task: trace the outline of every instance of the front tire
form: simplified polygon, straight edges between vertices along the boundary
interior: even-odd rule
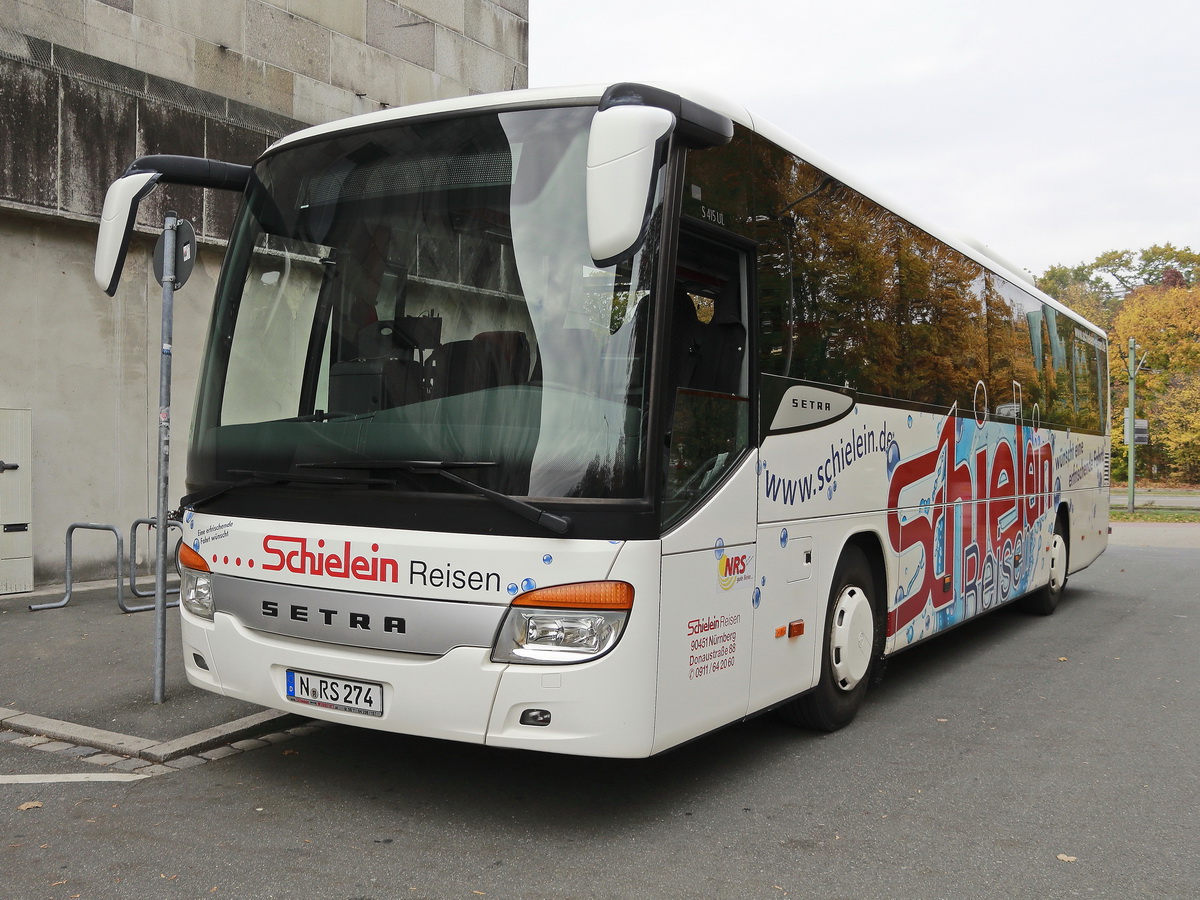
[[[838,564],[832,584],[825,627],[820,680],[813,690],[790,701],[779,709],[781,716],[792,724],[830,732],[840,729],[852,721],[863,701],[878,651],[878,636],[874,579],[865,554],[858,547],[846,547]]]

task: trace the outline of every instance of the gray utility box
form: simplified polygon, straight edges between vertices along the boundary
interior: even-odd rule
[[[31,411],[27,409],[0,409],[0,594],[33,591],[33,562],[31,522],[31,497],[32,475],[31,446]]]

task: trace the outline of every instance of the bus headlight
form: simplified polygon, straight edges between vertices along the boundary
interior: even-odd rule
[[[181,542],[177,549],[176,564],[181,577],[180,598],[182,606],[193,615],[212,620],[214,615],[211,574],[206,562],[197,552]]]
[[[633,601],[633,587],[626,582],[590,582],[537,589],[523,594],[513,601],[502,623],[492,655],[493,662],[537,664],[566,664],[587,661],[603,655],[614,647],[622,635]]]

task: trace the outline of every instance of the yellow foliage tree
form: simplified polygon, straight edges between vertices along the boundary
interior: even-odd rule
[[[1129,292],[1113,319],[1111,330],[1113,357],[1126,352],[1130,336],[1137,340],[1139,356],[1145,352],[1145,362],[1138,383],[1138,416],[1150,419],[1152,447],[1157,447],[1176,476],[1190,482],[1200,482],[1200,287],[1174,286],[1145,286]],[[1119,363],[1113,367],[1114,381],[1118,388],[1113,406],[1116,411],[1124,406],[1126,375]]]
[[[1195,483],[1200,482],[1200,373],[1190,373],[1176,377],[1157,405],[1157,414],[1160,418],[1162,435],[1160,439],[1171,459],[1180,477],[1187,482]]]

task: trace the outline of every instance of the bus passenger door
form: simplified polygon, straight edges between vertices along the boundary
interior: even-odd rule
[[[746,320],[750,250],[737,248],[711,230],[687,228],[681,233],[669,331],[662,358],[668,401],[664,467],[659,666],[654,750],[658,751],[744,717],[749,691],[754,588],[756,575],[755,544],[757,461],[749,451],[751,419]]]

